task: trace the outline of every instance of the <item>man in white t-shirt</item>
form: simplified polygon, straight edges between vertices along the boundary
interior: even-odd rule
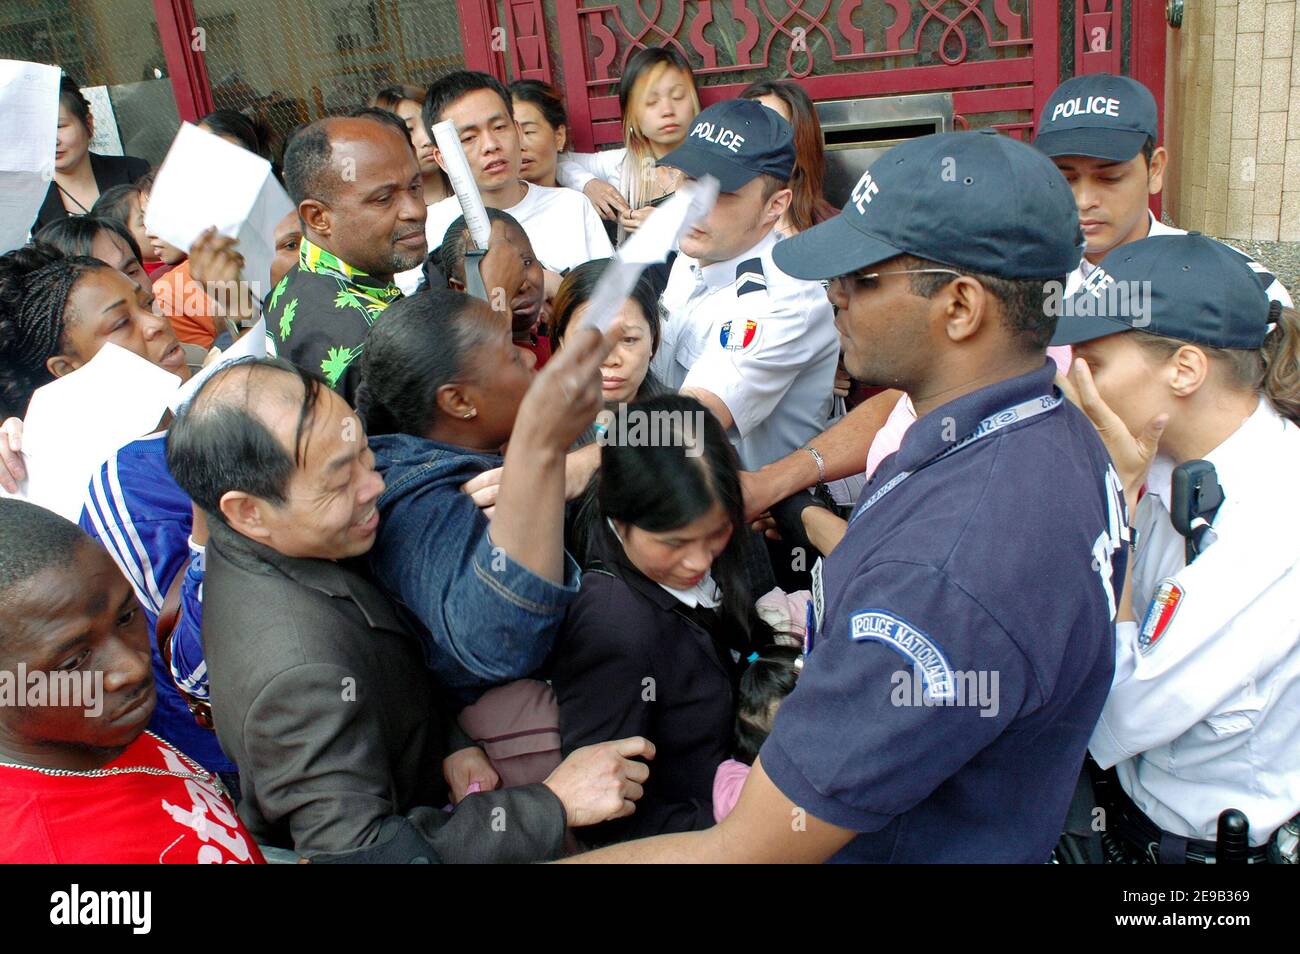
[[[428,90],[421,117],[428,128],[448,119],[454,122],[485,207],[506,211],[523,227],[546,271],[547,297],[552,297],[562,274],[582,262],[612,256],[612,248],[600,218],[582,193],[569,189],[538,186],[520,178],[520,141],[509,92],[498,80],[484,73],[459,71],[438,79]],[[448,227],[463,213],[455,195],[429,206],[425,232],[432,252],[438,250]],[[418,286],[422,268],[395,276],[398,284],[407,295]],[[435,157],[444,170],[447,163],[435,144]]]

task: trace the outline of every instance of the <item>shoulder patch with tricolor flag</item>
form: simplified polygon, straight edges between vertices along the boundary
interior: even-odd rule
[[[724,350],[735,352],[748,350],[757,342],[759,334],[759,327],[758,322],[752,319],[735,319],[724,322],[721,326],[719,337],[719,343]]]
[[[1144,656],[1153,650],[1172,622],[1184,597],[1184,590],[1173,578],[1167,578],[1160,583],[1145,617],[1138,638],[1139,650]]]

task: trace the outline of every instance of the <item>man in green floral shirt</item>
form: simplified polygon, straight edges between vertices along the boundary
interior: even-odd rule
[[[389,123],[382,115],[369,113],[354,117],[330,117],[299,130],[287,147],[284,160],[286,188],[297,205],[303,231],[298,263],[273,290],[266,308],[268,329],[275,337],[280,355],[325,377],[331,386],[354,405],[360,369],[358,360],[369,328],[388,305],[402,296],[392,275],[422,263],[427,253],[423,188],[418,161],[399,119]]]

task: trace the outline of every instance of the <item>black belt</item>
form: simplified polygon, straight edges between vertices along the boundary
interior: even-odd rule
[[[1163,830],[1141,811],[1124,790],[1114,770],[1110,768],[1094,781],[1100,803],[1106,804],[1109,816],[1107,828],[1130,849],[1135,852],[1140,863],[1176,864],[1215,864],[1216,842],[1178,836]],[[1247,858],[1249,864],[1268,862],[1268,847],[1249,847]]]

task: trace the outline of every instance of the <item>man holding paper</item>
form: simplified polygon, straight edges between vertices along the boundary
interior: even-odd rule
[[[586,261],[609,257],[613,251],[601,220],[586,197],[572,189],[542,187],[520,178],[520,140],[510,94],[499,81],[483,73],[460,71],[438,79],[430,88],[424,105],[423,120],[431,129],[442,121],[454,121],[474,182],[486,207],[507,211],[523,227],[547,273],[548,298],[553,295],[561,273]],[[426,234],[431,249],[440,246],[448,228],[463,212],[455,194],[429,207]],[[398,277],[398,281],[408,293],[418,285],[420,270]],[[452,163],[442,149],[435,147],[435,158],[452,175]]]
[[[385,308],[403,294],[393,281],[394,273],[418,266],[427,255],[422,177],[415,154],[401,127],[370,114],[322,119],[300,130],[289,143],[284,160],[286,187],[297,208],[303,231],[297,267],[282,279],[265,303],[268,327],[276,337],[280,355],[324,377],[331,387],[354,404],[360,369],[356,362],[368,330]]]

